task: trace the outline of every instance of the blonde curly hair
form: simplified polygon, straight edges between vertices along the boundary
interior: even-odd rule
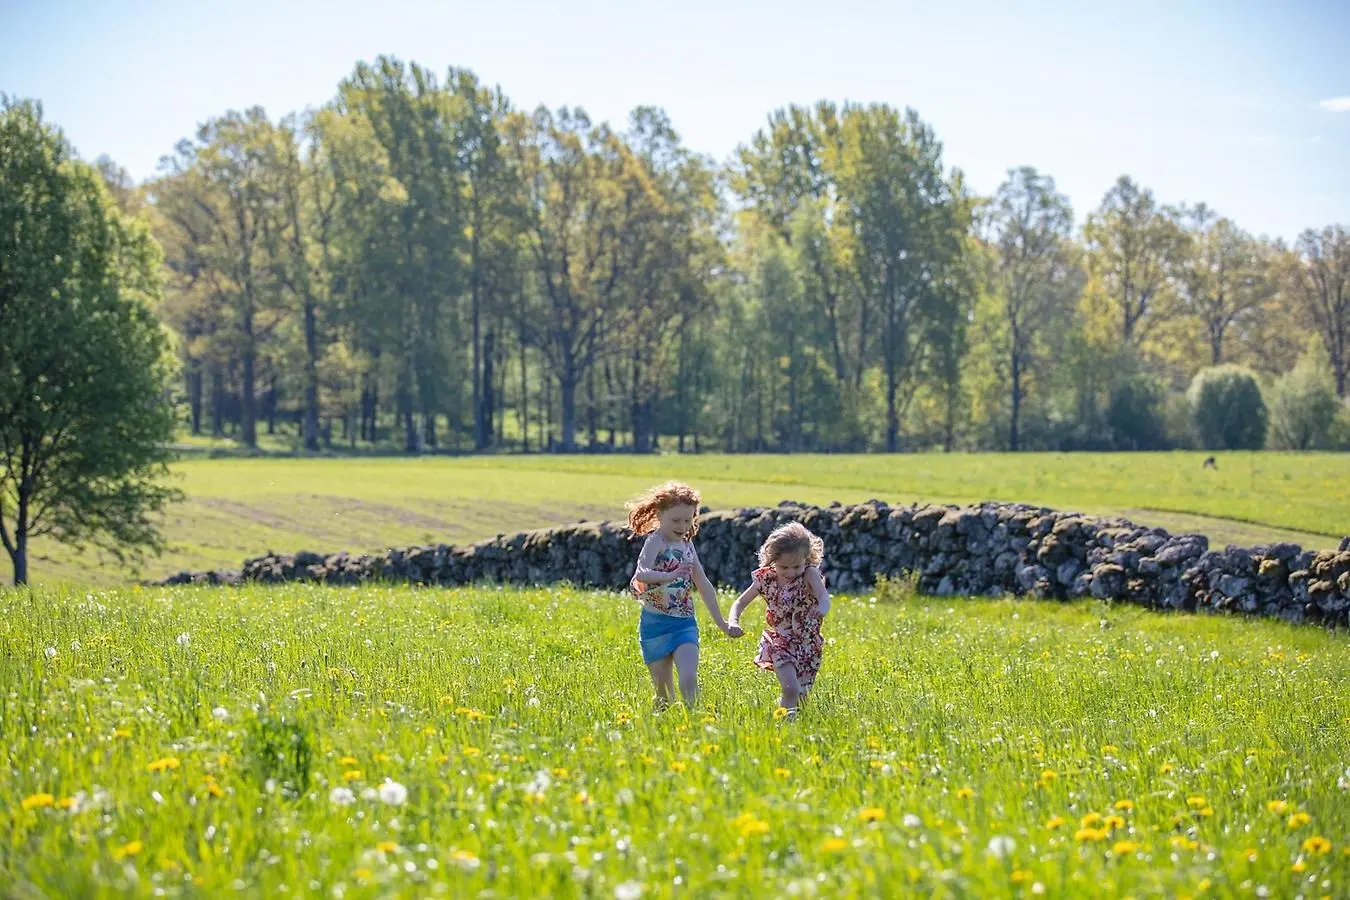
[[[656,531],[660,524],[659,513],[676,506],[686,505],[693,507],[695,512],[687,538],[692,539],[697,533],[699,526],[698,516],[702,498],[698,491],[684,483],[672,481],[651,488],[627,503],[628,526],[633,533],[642,536]]]
[[[801,554],[808,565],[819,566],[823,560],[823,541],[800,523],[793,522],[775,529],[765,541],[758,552],[758,559],[761,567],[772,565],[783,556]]]

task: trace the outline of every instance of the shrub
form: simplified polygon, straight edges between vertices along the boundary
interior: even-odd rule
[[[1115,448],[1126,450],[1159,450],[1168,447],[1164,414],[1164,391],[1154,379],[1142,374],[1128,377],[1112,389],[1107,416],[1107,421]]]
[[[1327,449],[1334,446],[1333,431],[1341,405],[1336,396],[1329,363],[1319,344],[1303,355],[1292,370],[1275,381],[1270,393],[1270,421],[1272,445],[1280,449],[1297,450]]]
[[[1190,385],[1189,396],[1196,436],[1204,448],[1221,450],[1260,449],[1264,446],[1268,422],[1268,413],[1256,378],[1250,371],[1238,366],[1226,365],[1200,370]]]

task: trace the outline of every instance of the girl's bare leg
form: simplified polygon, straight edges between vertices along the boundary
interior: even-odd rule
[[[697,699],[698,686],[697,673],[699,654],[699,646],[695,643],[685,643],[677,647],[673,656],[679,675],[679,687],[680,693],[686,705],[692,707]]]
[[[780,683],[781,693],[778,705],[794,713],[802,699],[802,691],[795,666],[788,663],[780,666],[776,666],[774,671]]]
[[[659,711],[675,699],[675,687],[673,679],[674,669],[674,656],[667,656],[648,664],[655,691],[655,704]]]

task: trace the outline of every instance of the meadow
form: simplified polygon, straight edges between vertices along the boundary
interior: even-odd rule
[[[1030,502],[1083,512],[1125,515],[1141,523],[1206,534],[1218,545],[1292,541],[1311,548],[1332,547],[1350,531],[1350,454],[1221,454],[1217,471],[1201,469],[1205,453],[1087,454],[953,454],[802,456],[552,456],[506,457],[185,459],[173,466],[175,481],[188,498],[168,512],[164,530],[171,549],[135,573],[95,554],[78,555],[47,540],[35,543],[30,568],[35,581],[107,585],[189,569],[237,568],[242,560],[269,550],[370,551],[422,543],[465,542],[578,519],[620,519],[624,500],[656,481],[683,477],[702,489],[707,504],[715,508],[775,504],[785,498],[818,503],[859,501],[875,497],[893,502],[969,502],[987,499]]]
[[[886,584],[874,596],[840,597],[826,625],[826,663],[815,693],[794,722],[774,717],[774,678],[750,665],[758,629],[736,642],[705,626],[700,705],[654,713],[635,641],[636,607],[619,596],[566,590],[311,588],[54,590],[0,591],[0,880],[6,896],[312,896],[867,897],[916,894],[944,897],[1345,897],[1350,895],[1350,682],[1346,635],[1266,621],[1167,615],[1090,603],[927,599]]]

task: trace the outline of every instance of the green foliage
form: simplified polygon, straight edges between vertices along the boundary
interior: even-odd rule
[[[1270,390],[1270,422],[1272,446],[1279,449],[1296,450],[1329,449],[1334,446],[1334,429],[1341,404],[1337,397],[1326,354],[1320,343],[1314,342],[1292,371],[1277,379]]]
[[[1116,448],[1123,450],[1155,450],[1166,449],[1167,443],[1164,391],[1156,380],[1146,375],[1138,374],[1123,380],[1112,389],[1107,416],[1107,422],[1111,430]]]
[[[1226,365],[1203,370],[1195,376],[1189,391],[1195,429],[1201,445],[1207,449],[1234,450],[1238,449],[1255,450],[1264,447],[1268,421],[1268,412],[1256,377],[1249,371],[1238,366]]]
[[[699,708],[654,714],[634,632],[637,609],[614,596],[568,590],[318,589],[289,585],[229,590],[107,591],[0,592],[0,672],[7,712],[0,720],[0,803],[6,811],[3,878],[64,897],[140,894],[156,883],[203,895],[608,897],[669,894],[676,873],[689,896],[866,898],[882,893],[996,898],[1019,893],[1181,896],[1249,881],[1292,895],[1310,877],[1331,897],[1350,892],[1350,806],[1343,801],[1350,689],[1344,636],[1273,622],[1075,603],[919,597],[892,583],[868,597],[838,597],[824,627],[828,642],[820,680],[794,723],[774,720],[775,677],[754,667],[756,621],[734,642],[702,623]],[[182,692],[181,657],[200,669],[201,718],[185,729],[155,696]],[[30,722],[9,710],[41,711]]]
[[[149,309],[160,293],[160,253],[143,222],[121,215],[96,170],[75,159],[61,134],[44,122],[37,105],[5,101],[0,109],[0,538],[12,561],[15,583],[26,582],[29,541],[42,535],[77,547],[91,544],[119,556],[162,547],[157,515],[177,493],[162,484],[174,416],[165,401],[169,374],[164,336]]]

